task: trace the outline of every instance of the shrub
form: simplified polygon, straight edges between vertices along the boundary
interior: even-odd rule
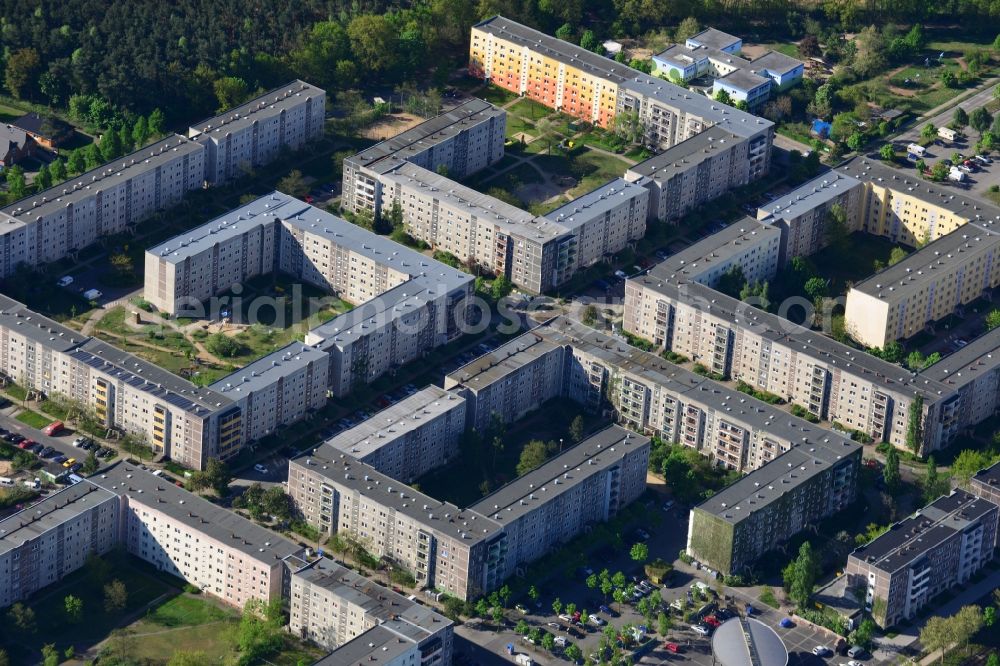
[[[189,594],[200,594],[202,589],[190,583],[186,583],[183,587],[183,591]]]

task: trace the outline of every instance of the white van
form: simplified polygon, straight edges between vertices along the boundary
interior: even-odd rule
[[[0,486],[5,486],[9,487],[15,485],[15,481],[13,479],[6,477],[0,477]]]
[[[83,297],[88,301],[95,300],[99,298],[103,295],[102,292],[96,289],[89,289],[83,293]]]

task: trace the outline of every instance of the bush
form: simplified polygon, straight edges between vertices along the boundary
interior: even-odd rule
[[[686,363],[691,359],[681,354],[679,354],[673,351],[665,351],[662,355],[664,359],[676,364],[681,364]]]
[[[790,410],[793,415],[806,420],[812,423],[817,423],[821,420],[805,408],[797,404],[793,404]]]
[[[196,595],[201,593],[201,589],[198,587],[190,583],[186,583],[183,587],[183,592]]]
[[[770,586],[764,586],[759,597],[760,601],[774,608],[779,608],[780,605],[775,596],[773,590]]]

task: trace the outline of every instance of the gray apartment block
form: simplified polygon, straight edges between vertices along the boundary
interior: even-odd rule
[[[506,112],[482,100],[474,99],[344,160],[343,171],[343,209],[356,213],[364,210],[380,215],[382,201],[380,175],[395,168],[402,162],[408,162],[435,172],[444,168],[450,178],[464,178],[498,161],[503,157],[506,126]]]
[[[803,530],[847,507],[856,497],[862,447],[845,438],[838,438],[834,441],[797,444],[793,448],[724,489],[692,510],[688,526],[687,553],[705,565],[722,573],[746,573],[759,558]]]
[[[373,467],[387,476],[410,483],[433,469],[445,465],[459,453],[459,442],[466,428],[466,400],[458,394],[431,385],[381,411],[359,424],[325,441],[324,445],[345,453]]]
[[[707,366],[715,372],[778,395],[792,403],[799,404],[821,418],[869,434],[872,438],[905,448],[909,410],[917,395],[923,397],[923,451],[940,449],[968,424],[959,420],[959,396],[954,389],[930,376],[918,375],[777,316],[758,309],[695,282],[674,283],[655,268],[647,275],[626,282],[624,329]]]
[[[645,490],[650,447],[649,438],[616,426],[610,426],[484,498],[468,509],[490,517],[502,526],[507,540],[507,550],[505,578],[514,574],[517,567],[537,559],[583,532],[588,524],[605,522],[614,517],[619,510],[636,500]]]
[[[204,172],[203,179],[211,184],[221,184],[273,160],[284,150],[296,150],[323,136],[326,95],[325,91],[300,80],[294,80],[224,113],[202,121],[188,128],[188,137],[205,146]]]
[[[411,573],[421,587],[431,587],[463,599],[472,599],[499,586],[505,569],[506,539],[501,525],[483,515],[430,498],[327,444],[322,444],[310,453],[289,461],[288,491],[304,518],[324,535],[337,535],[357,542],[375,556],[388,559]]]
[[[453,646],[453,623],[430,608],[384,587],[335,562],[321,558],[308,563],[294,557],[285,560],[290,569],[289,616],[289,631],[304,639],[310,640],[332,651],[324,660],[331,664],[363,664],[421,666],[446,666],[451,663]]]
[[[186,193],[203,185],[204,148],[196,142],[174,135],[0,209],[0,277],[10,276],[19,265],[36,266],[68,256],[108,235],[127,231],[149,215],[178,203]]]
[[[940,497],[910,517],[891,526],[889,531],[851,553],[845,574],[849,579],[847,584],[864,591],[866,609],[881,627],[888,627],[912,618],[937,595],[954,586],[964,584],[993,557],[997,539],[998,506],[963,490],[953,490],[950,495]]]
[[[324,406],[327,398],[328,354],[299,342],[293,342],[222,379],[208,388],[233,401],[244,414],[242,441],[252,442],[277,431],[279,427],[302,419],[309,413]]]
[[[399,206],[404,226],[412,236],[451,253],[467,263],[477,265],[496,275],[503,275],[520,288],[538,294],[563,283],[578,271],[622,250],[645,234],[648,192],[642,187],[619,178],[605,184],[544,216],[537,216],[464,186],[444,176],[414,164],[403,162],[377,176],[380,184],[381,208]]]
[[[546,401],[564,394],[564,349],[528,332],[448,374],[444,381],[444,388],[453,390],[466,398],[467,427],[484,434],[495,417],[504,423],[511,423],[543,405]]]
[[[117,495],[85,481],[56,492],[0,521],[0,609],[27,598],[33,593],[82,567],[90,555],[104,555],[118,544],[119,503]]]
[[[979,497],[999,506],[1000,506],[1000,461],[988,468],[979,471],[970,481],[970,491]]]
[[[995,415],[1000,407],[1000,329],[992,329],[956,351],[949,354],[940,361],[922,371],[920,376],[950,388],[958,393],[958,403],[954,409],[956,421],[963,427],[969,428]]]
[[[724,128],[713,126],[693,137],[667,149],[645,161],[627,168],[624,179],[642,184],[650,190],[648,216],[650,220],[674,221],[692,210],[734,188],[749,184],[750,178],[749,142]]]

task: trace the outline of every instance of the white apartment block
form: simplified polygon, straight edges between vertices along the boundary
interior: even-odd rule
[[[376,557],[384,557],[410,572],[421,587],[432,587],[462,599],[472,599],[499,586],[505,569],[506,543],[501,526],[480,514],[432,499],[327,444],[322,444],[310,454],[291,460],[289,464],[288,491],[304,518],[324,535],[337,535],[355,541]]]
[[[242,411],[243,441],[252,442],[275,432],[282,426],[288,425],[304,418],[307,414],[324,406],[327,398],[326,387],[329,357],[326,353],[298,342],[294,342],[237,371],[212,385],[210,389],[231,400]]]
[[[373,467],[383,474],[406,483],[411,483],[431,470],[445,465],[459,453],[459,441],[466,429],[466,400],[456,393],[431,385],[381,411],[354,427],[326,440],[325,445],[347,454]]]
[[[210,389],[199,387],[150,363],[98,340],[89,338],[29,310],[16,301],[0,296],[0,371],[12,380],[47,394],[62,394],[90,406],[99,422],[106,427],[135,434],[148,443],[156,453],[168,456],[187,466],[200,469],[209,457],[227,458],[235,454],[242,444],[240,411],[229,399]]]
[[[399,205],[407,232],[414,237],[453,254],[467,263],[478,265],[496,275],[504,275],[519,287],[538,294],[569,279],[575,272],[622,250],[645,235],[648,191],[622,179],[615,179],[544,216],[536,216],[414,164],[400,163],[397,167],[379,175],[382,210]]]
[[[587,525],[607,521],[615,516],[619,510],[636,500],[645,490],[650,447],[650,439],[615,425],[585,440],[471,506],[468,510],[489,516],[503,527],[507,542],[506,569],[503,574],[504,578],[514,575],[517,568],[537,559],[582,533]]]
[[[119,499],[118,540],[129,553],[198,587],[227,604],[241,609],[249,600],[273,601],[282,599],[285,576],[285,558],[300,552],[302,547],[230,511],[182,489],[138,467],[122,462],[82,483],[92,483],[117,495]]]
[[[985,295],[1000,284],[1000,231],[975,224],[969,224],[938,239],[894,265],[853,286],[848,293],[845,314],[847,331],[856,340],[870,347],[882,348],[891,341],[909,338],[963,306]]]
[[[325,91],[300,80],[295,80],[215,117],[204,120],[189,128],[188,137],[205,146],[203,179],[212,184],[220,184],[246,173],[255,167],[271,162],[284,150],[298,150],[311,141],[323,137],[326,95]]]
[[[674,284],[654,269],[648,275],[627,281],[624,329],[700,363],[719,374],[776,394],[811,411],[814,415],[901,447],[905,447],[909,409],[918,394],[923,397],[924,452],[944,447],[963,425],[957,418],[958,397],[953,389],[928,377],[919,376],[833,340],[696,283]]]
[[[445,171],[449,178],[464,178],[498,161],[503,157],[506,126],[506,112],[482,100],[474,99],[344,160],[343,169],[343,209],[355,214],[365,210],[379,216],[383,202],[381,175],[406,162],[434,172]]]
[[[543,405],[546,401],[564,394],[563,380],[564,350],[528,332],[446,375],[444,382],[445,389],[453,390],[466,398],[467,427],[483,434],[487,432],[493,419],[497,418],[503,423],[511,423]]]
[[[41,192],[20,200],[0,210],[0,221],[4,222],[0,238],[0,277],[10,276],[20,264],[36,266],[66,257],[108,235],[126,231],[153,213],[178,203],[186,193],[202,185],[204,166],[204,147],[176,134]]]
[[[102,555],[113,549],[118,542],[119,504],[117,495],[85,481],[56,492],[0,521],[0,608],[5,608],[16,602],[24,600],[37,591],[82,567],[91,555]]]
[[[734,267],[739,267],[748,283],[767,281],[773,277],[778,270],[781,241],[781,233],[779,229],[749,218],[744,218],[731,224],[720,232],[713,234],[673,255],[652,270],[670,282],[693,282],[714,287],[724,275]]]
[[[647,213],[650,220],[670,221],[681,217],[695,208],[735,188],[748,184],[750,179],[749,141],[721,127],[711,127],[703,132],[627,169],[624,176],[625,180],[643,185],[651,192]]]
[[[334,651],[320,662],[335,665],[374,663],[379,666],[446,666],[451,664],[453,647],[453,623],[430,608],[399,594],[332,561],[322,558],[306,564],[293,557],[287,560],[291,569],[289,599],[289,632]]]

